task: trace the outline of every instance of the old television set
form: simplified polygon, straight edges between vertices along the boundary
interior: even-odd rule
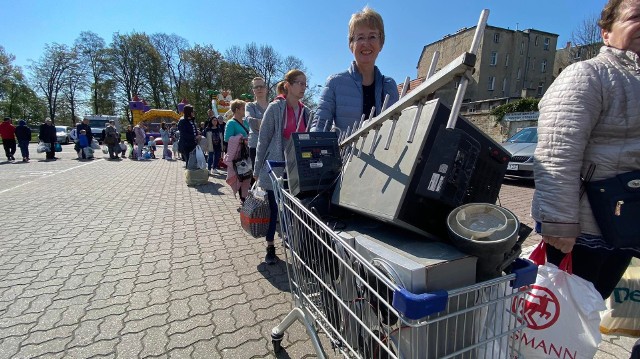
[[[311,195],[327,190],[334,185],[341,170],[341,161],[338,143],[338,137],[336,132],[305,132],[303,133],[293,133],[287,144],[285,151],[285,159],[289,190],[291,194],[296,196]]]
[[[446,216],[458,205],[475,202],[495,203],[499,193],[510,156],[499,144],[465,118],[459,116],[454,131],[445,128],[451,110],[438,99],[425,102],[420,110],[417,105],[405,107],[397,120],[389,149],[384,150],[384,143],[392,126],[392,121],[384,121],[377,137],[372,135],[366,136],[362,154],[356,149],[351,161],[346,164],[332,197],[332,203],[371,217],[429,236],[446,239]],[[419,117],[413,141],[407,141],[413,120]],[[371,145],[374,140],[373,152],[366,151]]]

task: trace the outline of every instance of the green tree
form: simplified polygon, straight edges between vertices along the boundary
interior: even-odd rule
[[[173,34],[169,35],[162,33],[151,34],[150,38],[153,45],[160,55],[162,59],[162,65],[166,68],[165,77],[165,83],[168,90],[166,108],[176,108],[181,99],[179,95],[181,91],[182,86],[185,82],[185,76],[187,63],[184,59],[184,53],[190,49],[188,41],[180,36]]]
[[[523,98],[516,101],[501,105],[493,109],[490,114],[494,116],[497,124],[503,119],[505,115],[509,113],[520,112],[525,112],[538,111],[538,104],[541,99],[535,98]]]
[[[105,99],[105,94],[100,91],[110,87],[104,83],[110,81],[109,74],[110,70],[107,56],[108,52],[105,46],[105,41],[98,35],[90,31],[83,31],[75,41],[74,46],[78,54],[79,58],[83,63],[91,90],[91,98],[90,103],[93,114],[111,114],[108,109],[113,110],[113,100],[106,100],[108,103],[102,103],[100,99]],[[113,95],[112,91],[107,95]]]
[[[144,95],[147,84],[144,77],[145,72],[144,67],[149,42],[147,34],[141,33],[134,33],[130,35],[125,34],[115,33],[112,38],[112,42],[108,51],[108,58],[110,63],[111,75],[117,87],[117,91],[121,94],[115,98],[117,103],[128,105],[128,103],[136,95]],[[129,118],[128,112],[126,117]]]
[[[225,60],[232,64],[237,64],[253,71],[255,75],[264,78],[271,98],[275,96],[275,89],[278,82],[282,80],[287,72],[292,69],[298,69],[306,73],[306,68],[300,59],[291,55],[284,57],[277,52],[271,45],[258,45],[255,43],[251,43],[242,48],[238,46],[233,46],[225,52]],[[240,93],[250,92],[250,82],[247,82]]]
[[[182,57],[182,61],[185,65],[185,75],[178,93],[179,99],[186,98],[198,111],[205,112],[210,108],[210,95],[207,94],[207,90],[214,89],[219,89],[224,86],[230,86],[223,81],[223,74],[225,73],[224,62],[220,53],[210,45],[200,45],[196,44],[194,47],[183,52]],[[242,74],[239,72],[234,75],[242,77]]]
[[[72,63],[71,56],[71,51],[67,45],[54,43],[45,45],[45,51],[39,60],[33,61],[29,68],[32,74],[32,80],[36,88],[45,98],[47,104],[49,116],[54,124],[59,103],[63,88],[64,88],[68,79],[67,73]]]

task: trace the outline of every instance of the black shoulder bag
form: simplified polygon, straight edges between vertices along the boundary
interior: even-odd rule
[[[595,181],[589,181],[593,171],[591,166],[584,185],[593,214],[605,241],[616,248],[640,247],[640,226],[638,222],[640,218],[640,170],[623,173],[607,179]]]

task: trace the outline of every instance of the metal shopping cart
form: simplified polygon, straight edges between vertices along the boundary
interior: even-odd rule
[[[511,274],[456,290],[417,294],[407,291],[394,271],[383,262],[367,261],[350,244],[303,205],[301,201],[283,189],[284,180],[276,176],[272,169],[271,176],[279,213],[281,236],[283,241],[294,308],[272,332],[272,340],[276,353],[280,350],[285,330],[297,320],[303,323],[319,358],[326,356],[318,335],[324,333],[334,349],[349,357],[358,358],[516,358],[519,348],[518,331],[525,326],[521,306],[530,284],[535,280],[537,269],[532,263],[521,259],[515,260]],[[269,168],[284,167],[284,162],[268,162]]]

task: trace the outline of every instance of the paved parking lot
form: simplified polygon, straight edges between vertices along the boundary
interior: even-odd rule
[[[148,161],[107,161],[100,152],[94,161],[77,161],[71,145],[64,146],[59,161],[45,162],[32,144],[31,163],[0,162],[0,201],[5,209],[0,221],[0,358],[86,358],[90,357],[219,358],[272,358],[270,332],[292,307],[285,264],[263,266],[264,243],[246,235],[239,226],[238,203],[221,177],[211,177],[209,185],[192,188],[185,186],[182,162],[158,160]],[[533,189],[525,184],[503,186],[500,202],[529,224],[528,207]],[[287,331],[283,344],[286,350],[278,357],[287,358],[315,357],[303,327],[297,324]],[[625,358],[633,340],[606,338],[614,344],[604,345],[599,358]],[[537,238],[531,237],[526,244],[534,244]],[[329,346],[325,343],[328,353],[334,355]]]

